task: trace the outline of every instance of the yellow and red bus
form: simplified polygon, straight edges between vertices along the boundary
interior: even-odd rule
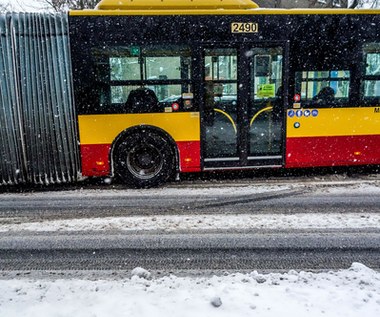
[[[166,181],[178,173],[251,168],[289,168],[327,166],[380,165],[380,10],[328,9],[260,9],[253,1],[245,0],[101,0],[95,10],[70,11],[69,24],[75,100],[78,116],[82,174],[86,176],[118,176],[131,185],[139,187],[153,186]]]

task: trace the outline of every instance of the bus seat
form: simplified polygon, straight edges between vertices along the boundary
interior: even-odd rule
[[[129,113],[149,113],[158,111],[158,99],[154,91],[148,88],[139,88],[131,91],[125,104],[126,112]]]
[[[317,95],[312,98],[314,99],[312,99],[314,103],[324,105],[333,104],[335,101],[335,93],[334,89],[328,86],[323,88],[322,88]]]

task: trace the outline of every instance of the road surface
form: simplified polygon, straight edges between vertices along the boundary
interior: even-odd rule
[[[159,229],[128,231],[106,227],[102,230],[96,229],[65,230],[64,225],[57,230],[44,230],[45,224],[53,221],[73,221],[118,218],[184,216],[190,218],[195,216],[214,215],[253,215],[257,216],[310,214],[310,217],[335,215],[351,215],[376,216],[380,214],[380,190],[377,190],[380,181],[376,179],[357,179],[305,181],[294,178],[254,183],[243,180],[228,182],[209,183],[201,181],[192,181],[169,185],[161,189],[131,190],[119,185],[108,187],[33,192],[21,193],[3,193],[0,202],[0,267],[3,271],[56,270],[129,270],[139,266],[161,273],[205,271],[212,272],[257,270],[265,271],[307,270],[322,270],[346,268],[353,262],[360,262],[374,269],[380,269],[380,223],[372,222],[370,226],[336,228],[332,227],[326,228],[315,227],[309,228],[241,228],[192,228],[170,231]],[[14,229],[27,223],[37,224],[40,230]]]

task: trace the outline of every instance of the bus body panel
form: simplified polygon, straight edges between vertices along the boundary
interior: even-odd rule
[[[380,164],[380,135],[368,135],[364,136],[336,136],[292,138],[288,138],[286,142],[287,150],[286,163],[285,167],[288,168],[340,166],[361,165],[374,164]]]
[[[82,172],[83,176],[105,176],[111,174],[110,153],[112,144],[122,132],[130,128],[138,126],[150,126],[159,128],[164,131],[175,141],[178,148],[180,168],[180,172],[189,172],[200,171],[200,126],[199,113],[195,112],[181,113],[160,113],[138,114],[89,115],[82,115],[78,116],[80,142],[81,146]]]
[[[296,109],[287,111],[287,120],[286,159],[285,167],[293,168],[300,167],[335,166],[360,165],[371,164],[380,164],[380,114],[377,107],[365,107],[361,108],[335,108],[313,109]]]

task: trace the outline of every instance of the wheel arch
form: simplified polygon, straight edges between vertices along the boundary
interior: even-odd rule
[[[111,175],[115,177],[114,162],[114,150],[118,145],[121,142],[127,137],[140,132],[145,131],[150,131],[164,138],[168,143],[172,149],[175,156],[175,169],[177,174],[180,170],[179,161],[180,163],[179,156],[179,152],[178,147],[173,137],[164,130],[158,127],[150,125],[139,125],[137,126],[130,127],[126,129],[119,133],[112,143],[109,155],[109,159],[111,170]]]

